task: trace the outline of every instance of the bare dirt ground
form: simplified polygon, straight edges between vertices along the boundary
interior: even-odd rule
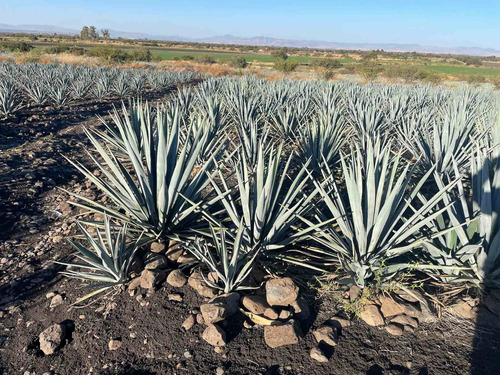
[[[53,260],[67,259],[73,250],[63,239],[75,233],[74,220],[77,211],[67,204],[68,195],[55,187],[68,189],[90,197],[99,195],[64,159],[60,153],[74,159],[85,160],[86,143],[82,128],[100,125],[96,113],[105,115],[114,101],[102,103],[75,103],[60,109],[42,107],[24,108],[16,118],[0,121],[0,374],[214,374],[222,368],[226,374],[433,374],[500,374],[500,335],[489,329],[476,328],[472,322],[446,319],[437,323],[420,325],[412,334],[408,332],[398,337],[391,336],[383,329],[368,326],[356,319],[351,327],[343,329],[338,345],[329,354],[329,363],[319,363],[310,358],[309,353],[316,343],[311,330],[336,314],[339,307],[335,297],[320,296],[312,289],[301,290],[313,310],[311,318],[300,323],[305,334],[298,344],[274,349],[267,347],[264,341],[262,327],[244,328],[242,316],[236,315],[227,323],[228,343],[219,354],[201,338],[202,326],[197,324],[186,333],[180,326],[189,314],[198,312],[202,299],[188,285],[177,289],[167,285],[149,295],[139,293],[132,296],[126,291],[113,293],[82,308],[70,308],[70,304],[85,294],[79,281],[64,278],[57,273],[63,268],[54,264]],[[70,338],[54,355],[46,356],[39,350],[38,335],[48,326],[65,321],[71,329]],[[50,308],[51,299],[46,294],[55,292],[63,296],[63,304]],[[109,351],[108,344],[111,339],[120,339],[123,345],[117,350]],[[183,297],[181,302],[169,300],[168,293],[177,292]],[[159,99],[165,96],[151,93],[149,99]]]

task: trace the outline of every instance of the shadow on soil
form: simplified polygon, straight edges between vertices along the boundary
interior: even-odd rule
[[[500,375],[500,299],[495,298],[495,295],[500,297],[500,293],[498,289],[495,291],[485,291],[482,300],[489,299],[488,307],[496,307],[496,314],[488,310],[487,306],[481,306],[478,310],[476,320],[474,336],[472,344],[472,352],[470,360],[470,375]]]

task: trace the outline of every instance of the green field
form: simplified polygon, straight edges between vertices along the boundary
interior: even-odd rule
[[[194,57],[206,55],[209,55],[216,60],[228,60],[235,56],[243,56],[247,62],[252,62],[273,63],[277,59],[270,55],[258,54],[232,53],[219,53],[212,51],[201,52],[197,51],[185,50],[181,52],[179,51],[175,51],[151,49],[152,54],[160,57],[164,60],[171,60],[174,58],[181,58],[188,55]],[[310,63],[311,61],[321,59],[316,57],[290,56],[290,59],[298,62],[304,64]],[[357,60],[351,59],[339,59],[340,62],[345,63],[353,63]]]
[[[469,67],[452,66],[444,65],[423,65],[419,67],[427,70],[432,70],[447,74],[472,74],[493,75],[500,75],[500,69],[491,68]]]

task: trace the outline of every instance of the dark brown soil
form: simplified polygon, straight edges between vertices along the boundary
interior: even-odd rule
[[[430,374],[500,374],[500,335],[488,329],[476,328],[472,322],[445,319],[434,325],[422,325],[412,333],[397,337],[390,336],[384,329],[373,328],[359,321],[343,331],[339,342],[326,365],[310,359],[309,352],[316,344],[311,330],[336,314],[337,305],[333,297],[319,297],[314,290],[305,289],[301,292],[310,302],[314,312],[310,320],[301,324],[306,334],[297,345],[273,349],[265,346],[262,327],[243,328],[243,317],[235,316],[226,326],[229,342],[222,353],[216,353],[213,348],[201,339],[202,326],[196,325],[186,333],[181,328],[182,321],[193,311],[198,309],[203,300],[187,286],[175,291],[183,295],[183,302],[170,302],[167,296],[174,288],[164,287],[149,296],[140,294],[131,297],[127,291],[117,291],[97,300],[90,306],[72,310],[69,305],[89,291],[82,289],[79,281],[62,278],[52,260],[66,258],[73,250],[61,238],[74,233],[74,212],[64,203],[68,195],[54,187],[78,189],[85,195],[96,194],[62,157],[60,152],[71,158],[84,159],[85,141],[82,128],[99,125],[94,113],[106,114],[113,101],[103,103],[77,103],[61,109],[29,108],[24,110],[13,120],[0,120],[0,348],[0,374],[42,374],[50,370],[55,374],[215,374],[218,367],[223,367],[227,374]],[[44,356],[38,346],[38,334],[53,323],[70,322],[75,327],[70,338],[53,356]],[[50,291],[64,295],[64,303],[52,309],[46,295]],[[108,341],[119,338],[123,345],[116,351],[108,350]],[[150,94],[151,100],[162,96]]]

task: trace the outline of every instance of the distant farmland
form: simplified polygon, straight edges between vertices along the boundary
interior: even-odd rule
[[[175,58],[181,58],[188,55],[194,57],[198,56],[209,55],[217,60],[228,60],[235,56],[243,56],[248,63],[253,61],[265,63],[271,63],[276,61],[276,58],[270,55],[258,54],[234,53],[220,53],[209,51],[200,52],[199,50],[193,51],[187,49],[181,52],[177,50],[178,51],[159,50],[151,49],[152,54],[160,57],[164,60],[171,60]],[[289,58],[295,60],[301,63],[309,63],[314,60],[321,59],[316,57],[292,56]],[[358,60],[352,59],[338,59],[342,63],[354,63]]]
[[[444,65],[427,65],[425,66],[419,66],[424,69],[432,70],[447,74],[473,74],[494,75],[500,75],[500,69],[491,68],[471,67],[450,66]]]
[[[269,54],[261,53],[254,53],[239,51],[219,51],[210,49],[196,48],[169,48],[165,47],[143,46],[150,50],[153,56],[157,56],[164,60],[183,60],[187,56],[197,57],[207,55],[220,62],[225,62],[236,56],[243,56],[248,63],[252,62],[268,64],[276,62],[276,58]],[[442,63],[438,60],[434,61],[427,61],[427,65],[422,59],[403,60],[393,59],[382,59],[377,62],[385,66],[404,65],[416,66],[424,70],[428,70],[450,75],[459,74],[477,74],[487,76],[500,76],[500,69],[489,67],[481,67],[453,65]],[[309,64],[314,61],[323,59],[323,57],[303,56],[290,56],[290,59],[296,61],[301,64]],[[62,43],[48,42],[34,42],[33,45],[39,48],[45,48],[55,46]],[[336,59],[343,64],[359,65],[363,60],[349,58],[345,59]],[[102,44],[82,43],[68,43],[68,44],[84,48],[91,48],[97,46],[102,46]],[[130,50],[141,46],[123,45],[118,45],[112,45],[124,50]]]

